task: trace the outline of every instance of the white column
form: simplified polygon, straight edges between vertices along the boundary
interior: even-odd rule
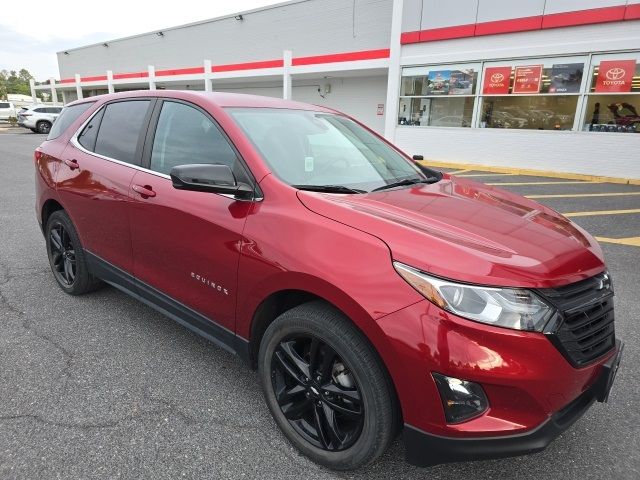
[[[62,89],[61,92],[63,105],[66,105],[67,101],[66,94],[64,89]]]
[[[390,52],[388,72],[387,97],[385,108],[385,122],[384,135],[386,139],[392,142],[394,141],[398,114],[399,102],[400,80],[401,35],[402,31],[402,18],[403,0],[393,0],[390,42]]]
[[[35,86],[35,81],[32,77],[29,81],[32,99],[32,100],[34,104],[37,103],[37,98]]]
[[[107,84],[108,92],[109,94],[113,94],[115,92],[113,82],[113,74],[112,70],[107,70],[106,75],[107,73]]]
[[[53,77],[49,79],[50,84],[51,102],[52,100],[54,106],[58,106],[58,101],[57,92],[55,86],[55,80]]]
[[[205,91],[207,92],[211,92],[212,90],[212,61],[210,60],[204,60],[204,77]]]
[[[77,99],[83,99],[83,95],[81,85],[81,79],[80,74],[75,74],[75,82],[77,97]]]
[[[290,71],[292,64],[292,50],[284,50],[283,53],[283,99],[288,100],[292,100],[292,80]]]
[[[153,65],[149,65],[148,68],[148,74],[149,90],[156,90],[155,75],[155,68]]]

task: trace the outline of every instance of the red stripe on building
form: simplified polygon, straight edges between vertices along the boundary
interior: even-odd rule
[[[459,38],[470,37],[474,36],[476,24],[469,24],[467,25],[463,25],[448,27],[438,28],[420,31],[419,34],[420,42],[425,42],[442,40]]]
[[[542,24],[542,28],[553,28],[593,24],[625,20],[624,19],[626,7],[623,5],[621,6],[607,7],[576,11],[544,15]]]
[[[525,31],[538,30],[542,28],[543,20],[543,16],[531,16],[512,19],[484,22],[476,24],[475,33],[476,36],[489,35]]]
[[[583,25],[629,20],[640,19],[640,2],[639,4],[623,5],[550,14],[539,16],[526,17],[473,24],[453,26],[401,33],[401,44],[433,41],[505,33],[510,33],[543,29]]]
[[[624,18],[626,20],[631,20],[640,19],[640,3],[638,4],[631,4],[627,5]]]
[[[68,78],[66,79],[61,79],[59,83],[75,83],[75,78]]]
[[[292,66],[310,65],[330,63],[353,61],[377,59],[388,58],[390,54],[390,49],[380,49],[378,50],[371,50],[323,55],[303,57],[297,57],[292,59]]]
[[[200,74],[204,74],[204,67],[193,67],[191,68],[171,69],[163,70],[159,70],[155,72],[155,76],[170,76],[179,75]]]
[[[284,63],[282,59],[276,59],[278,60],[273,60],[250,62],[240,63],[236,64],[216,65],[212,66],[212,72],[221,72],[236,71],[256,69],[272,68],[276,68],[283,67]]]
[[[108,80],[106,75],[103,76],[97,76],[81,77],[81,81],[84,82],[104,81]]]
[[[114,74],[113,76],[114,80],[119,79],[143,78],[148,78],[148,72],[133,72],[131,73],[124,73]]]
[[[420,42],[420,32],[418,31],[414,31],[412,32],[403,32],[401,35],[401,44],[405,44],[416,43]]]

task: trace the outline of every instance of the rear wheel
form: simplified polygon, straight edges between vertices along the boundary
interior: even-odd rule
[[[259,357],[259,373],[267,404],[276,422],[290,442],[303,453],[318,463],[335,470],[349,470],[371,463],[384,452],[395,436],[398,423],[398,409],[391,381],[378,356],[362,333],[342,314],[323,302],[311,302],[294,308],[281,315],[268,328],[261,342]]]
[[[55,279],[62,290],[71,295],[78,295],[92,291],[100,287],[103,284],[89,273],[83,249],[76,231],[68,215],[63,210],[55,211],[49,218],[45,230],[46,234],[47,250],[49,261]]]
[[[47,121],[39,121],[36,126],[36,129],[38,133],[44,134],[48,134],[50,131],[51,127],[51,123]]]

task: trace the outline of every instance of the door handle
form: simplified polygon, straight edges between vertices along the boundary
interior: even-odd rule
[[[68,160],[70,159],[65,159],[64,162],[71,170],[74,170],[79,168],[79,165],[76,159]]]
[[[155,197],[157,192],[153,191],[152,187],[148,185],[144,185],[144,186],[133,184],[132,189],[142,197],[144,198]]]

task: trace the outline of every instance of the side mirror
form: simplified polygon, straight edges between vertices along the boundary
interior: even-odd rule
[[[171,169],[170,174],[174,188],[181,190],[185,190],[216,193],[223,194],[232,194],[236,199],[247,200],[252,200],[254,192],[253,188],[249,185],[237,182],[233,173],[229,166],[220,164],[188,164],[177,166]]]
[[[423,155],[413,155],[413,160],[420,161],[424,160],[424,159]]]

